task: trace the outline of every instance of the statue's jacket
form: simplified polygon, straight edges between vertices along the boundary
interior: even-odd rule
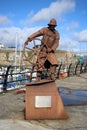
[[[50,27],[45,27],[41,29],[29,36],[30,41],[31,41],[37,37],[42,36],[41,43],[40,51],[38,57],[37,56],[37,61],[39,65],[39,67],[42,67],[46,60],[47,60],[53,65],[58,65],[57,57],[56,57],[55,53],[54,53],[59,44],[59,42],[60,36],[58,31],[56,30],[52,31],[48,28]],[[52,51],[48,53],[48,51],[46,50],[51,49]]]

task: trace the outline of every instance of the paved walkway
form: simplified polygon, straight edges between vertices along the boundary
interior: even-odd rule
[[[0,98],[0,130],[87,130],[87,105],[71,106],[65,106],[65,111],[66,109],[69,118],[66,120],[32,120],[28,121],[24,120],[24,110],[23,112],[25,105],[24,107],[24,102],[23,102],[25,94],[21,94],[15,95],[15,93],[13,92],[9,92],[7,93],[2,95],[1,93]],[[76,76],[63,79],[60,79],[56,81],[57,88],[58,87],[66,87],[72,89],[87,90],[87,73],[83,74],[79,75],[81,76]]]

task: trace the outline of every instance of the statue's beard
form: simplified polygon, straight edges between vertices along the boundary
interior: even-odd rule
[[[49,27],[48,27],[51,31],[55,31],[55,28]]]

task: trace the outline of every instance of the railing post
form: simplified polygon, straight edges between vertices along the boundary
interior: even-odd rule
[[[87,62],[85,66],[84,72],[87,72]]]
[[[80,72],[80,74],[84,72],[82,68],[84,64],[84,63],[85,62],[81,63]]]
[[[11,66],[10,64],[7,68],[7,70],[4,78],[3,89],[4,92],[7,92],[7,82],[9,69],[11,68]]]
[[[70,75],[70,71],[72,64],[71,62],[68,69],[68,78]]]
[[[79,63],[79,61],[76,65],[75,70],[75,76],[77,74],[77,70]]]
[[[62,62],[59,66],[59,68],[57,73],[57,77],[59,80],[59,76],[62,65]]]

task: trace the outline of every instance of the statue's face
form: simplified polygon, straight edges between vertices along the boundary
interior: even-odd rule
[[[50,30],[54,31],[52,30],[54,30],[56,26],[55,25],[51,25],[49,26]]]

